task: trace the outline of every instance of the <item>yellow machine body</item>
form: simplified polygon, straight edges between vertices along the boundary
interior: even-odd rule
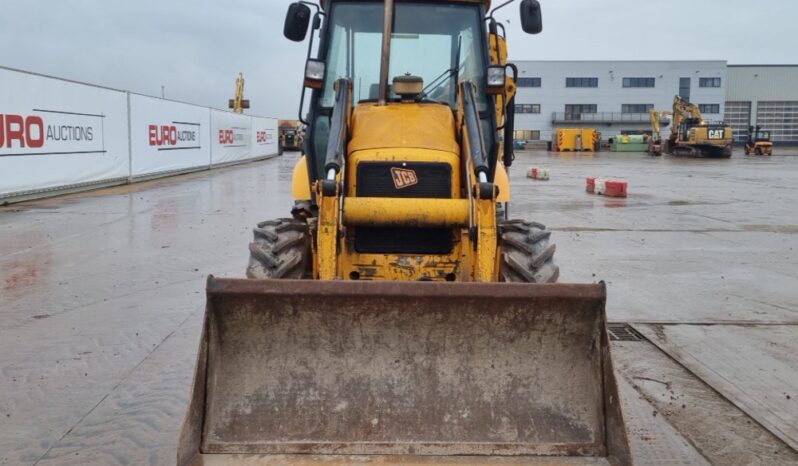
[[[486,206],[487,202],[469,202],[460,176],[453,176],[450,197],[445,199],[405,198],[363,198],[357,196],[358,170],[361,163],[382,162],[443,163],[449,166],[453,174],[462,173],[460,149],[456,136],[456,120],[449,108],[441,105],[403,103],[394,105],[360,104],[352,111],[351,122],[352,135],[348,148],[345,194],[341,219],[334,222],[343,224],[347,232],[341,241],[325,243],[325,247],[336,250],[319,251],[315,258],[315,271],[330,271],[330,278],[347,279],[457,281],[496,281],[498,277],[497,253],[488,254],[480,261],[484,266],[479,277],[475,276],[476,252],[470,245],[468,233],[469,219],[487,215],[496,207]],[[445,254],[380,254],[359,253],[355,247],[357,226],[367,224],[374,226],[413,227],[449,227],[458,230],[452,251]],[[308,188],[307,161],[304,156],[296,162],[292,182],[292,191],[296,200],[311,200],[311,192]],[[502,163],[496,169],[495,183],[498,193],[493,201],[502,203],[510,200],[509,177]],[[336,264],[322,263],[328,256]],[[341,206],[330,206],[331,213]],[[329,203],[339,203],[340,199],[332,199]]]
[[[264,221],[255,226],[246,280],[208,277],[206,310],[190,398],[177,449],[177,465],[443,465],[633,465],[606,333],[605,284],[558,284],[551,233],[535,221],[505,219],[511,190],[504,160],[513,160],[502,139],[513,132],[511,106],[516,89],[513,78],[488,83],[488,71],[509,68],[505,38],[484,22],[490,1],[381,2],[385,21],[374,21],[374,2],[321,1],[325,19],[335,25],[338,6],[362,29],[340,32],[322,44],[350,44],[337,50],[344,61],[357,54],[359,34],[370,36],[382,25],[382,50],[378,99],[369,96],[373,75],[357,76],[360,59],[328,82],[306,72],[306,85],[314,85],[307,141],[293,171],[294,217]],[[390,49],[393,36],[406,47],[404,68],[417,66],[411,45],[423,34],[437,36],[464,17],[473,34],[452,34],[440,67],[450,74],[446,98],[423,94],[422,79],[402,69],[392,82],[402,84],[387,91]],[[439,19],[416,23],[411,8],[425,8]],[[312,12],[303,2],[290,5],[288,19],[295,18]],[[472,61],[451,72],[452,62],[460,63],[460,42]],[[585,150],[592,150],[595,132],[584,130]],[[404,8],[404,21],[391,21],[392,14]],[[406,28],[395,35],[394,22]]]
[[[748,135],[745,142],[744,149],[745,155],[763,155],[768,156],[772,155],[773,145],[770,131],[762,130],[762,127],[758,125],[751,125],[749,128]]]
[[[461,147],[457,140],[457,119],[448,106],[436,104],[406,103],[383,105],[366,103],[355,106],[350,118],[351,137],[349,142],[343,196],[325,196],[316,188],[320,212],[313,270],[320,279],[459,281],[497,281],[499,272],[496,227],[496,203],[500,202],[497,194],[487,199],[473,198],[472,186],[466,188],[468,179],[475,183],[477,175],[472,173],[463,177]],[[361,164],[375,163],[446,164],[451,172],[451,189],[446,198],[372,198],[358,196],[359,170]],[[356,245],[358,228],[367,226],[404,228],[450,228],[454,237],[451,250],[440,254],[404,254],[358,252]],[[509,181],[503,166],[497,166],[496,191],[509,201]],[[469,235],[469,225],[480,225],[477,235]],[[415,183],[415,172],[408,169],[409,183]],[[304,176],[302,168],[296,168],[295,177]],[[301,184],[302,180],[294,179],[294,186]],[[298,167],[306,161],[300,159]]]
[[[773,142],[769,141],[756,141],[752,143],[746,143],[744,151],[746,155],[764,155],[768,156],[772,155]]]
[[[695,104],[688,102],[677,95],[674,99],[672,112],[673,118],[672,132],[668,141],[665,152],[675,155],[684,155],[698,157],[730,157],[732,153],[733,131],[731,127],[725,124],[711,123],[705,121],[699,107]]]

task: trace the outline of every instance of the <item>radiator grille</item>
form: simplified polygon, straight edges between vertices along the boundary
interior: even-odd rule
[[[357,173],[357,185],[356,196],[361,197],[435,198],[451,198],[452,182],[452,170],[450,165],[442,163],[406,162],[366,162],[358,164]],[[429,254],[448,254],[453,248],[453,231],[449,228],[412,228],[358,227],[355,231],[355,250],[360,253]]]
[[[452,182],[452,170],[450,165],[442,163],[406,162],[366,162],[358,164],[357,171],[357,189],[356,196],[361,197],[395,197],[418,198],[451,198]],[[396,182],[397,170],[399,175],[407,174],[406,179]]]

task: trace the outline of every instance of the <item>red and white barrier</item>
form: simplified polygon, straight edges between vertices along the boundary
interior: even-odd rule
[[[602,195],[612,197],[627,197],[627,191],[628,183],[622,180],[604,179],[590,177],[586,179],[586,190],[588,193]]]
[[[549,180],[549,170],[536,167],[531,167],[527,173],[527,177],[531,179],[542,180]]]

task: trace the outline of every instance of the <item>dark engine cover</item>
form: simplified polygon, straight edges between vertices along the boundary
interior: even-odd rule
[[[356,196],[361,197],[432,198],[451,198],[452,184],[452,169],[450,165],[443,163],[415,162],[366,162],[358,164]],[[407,228],[385,227],[357,227],[355,233],[355,249],[359,253],[432,254],[446,254],[452,251],[453,243],[453,231],[448,228]]]

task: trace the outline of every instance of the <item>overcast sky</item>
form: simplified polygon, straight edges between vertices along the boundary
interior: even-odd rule
[[[152,95],[160,95],[163,84],[167,98],[223,108],[234,92],[235,76],[241,70],[246,76],[246,95],[252,102],[253,114],[291,118],[296,117],[306,46],[282,38],[282,25],[289,0],[0,0],[0,65]],[[511,59],[571,60],[724,59],[732,63],[798,63],[798,41],[795,35],[798,0],[541,0],[545,30],[540,36],[523,35],[518,25],[516,4],[505,8],[496,16],[507,21]]]

